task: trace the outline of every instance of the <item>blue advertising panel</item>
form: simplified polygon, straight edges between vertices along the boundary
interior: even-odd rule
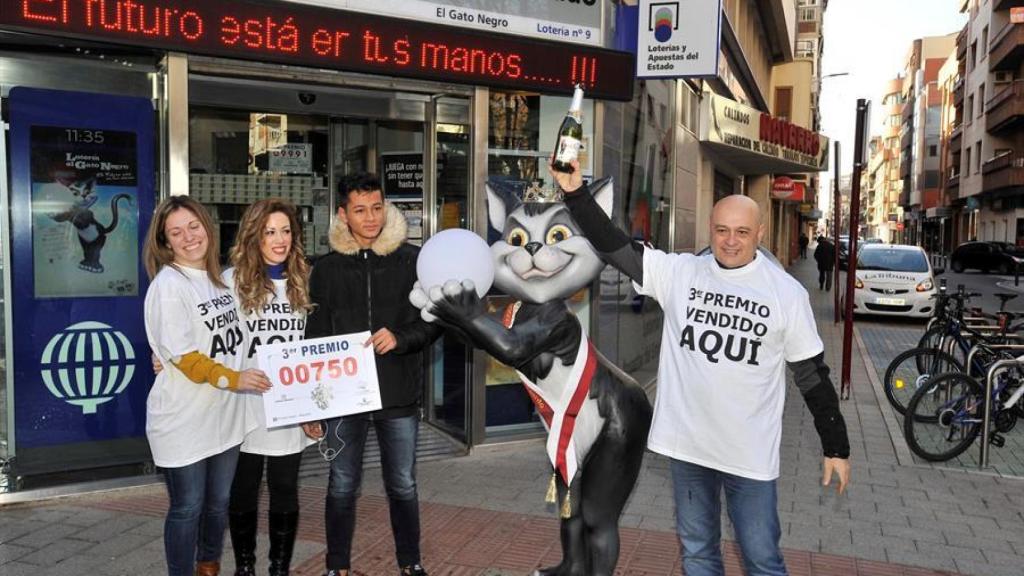
[[[15,451],[20,455],[27,450],[76,445],[102,446],[104,442],[144,437],[145,431],[145,402],[153,377],[142,312],[148,282],[140,257],[155,199],[154,140],[155,112],[149,99],[18,87],[10,90],[11,250]],[[93,465],[103,466],[101,449]]]

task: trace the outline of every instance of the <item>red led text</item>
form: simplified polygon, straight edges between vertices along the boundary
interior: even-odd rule
[[[593,96],[628,99],[632,92],[632,56],[588,47],[574,47],[514,37],[492,38],[450,27],[280,1],[209,0],[0,0],[0,28],[14,28],[192,53],[239,57],[360,72],[379,73],[515,88],[567,91],[576,83],[584,84]]]

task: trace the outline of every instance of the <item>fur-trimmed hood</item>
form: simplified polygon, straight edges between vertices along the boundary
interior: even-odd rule
[[[397,250],[406,240],[408,227],[405,217],[399,209],[389,202],[385,202],[385,224],[380,234],[370,247],[373,252],[379,256],[385,256]],[[354,255],[359,253],[360,247],[347,225],[335,215],[329,233],[330,246],[337,252],[347,255]]]

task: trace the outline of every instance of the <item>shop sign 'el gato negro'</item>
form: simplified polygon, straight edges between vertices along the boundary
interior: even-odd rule
[[[703,115],[706,120],[702,126],[701,140],[708,144],[720,146],[730,153],[744,151],[751,153],[747,160],[759,158],[763,160],[763,173],[778,172],[809,172],[826,170],[828,165],[828,138],[800,126],[721,96],[705,92],[703,102]]]

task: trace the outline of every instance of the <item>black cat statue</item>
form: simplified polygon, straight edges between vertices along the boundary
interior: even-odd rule
[[[495,287],[517,299],[500,316],[488,314],[471,281],[458,279],[424,290],[418,285],[409,297],[428,321],[435,321],[516,370],[549,432],[546,447],[553,472],[548,501],[560,501],[562,562],[557,566],[539,570],[535,574],[566,576],[609,576],[614,573],[619,553],[618,521],[640,471],[653,410],[643,390],[634,381],[596,352],[565,300],[593,281],[605,265],[577,227],[559,196],[532,192],[524,198],[488,186],[488,208],[491,225],[503,235],[492,246]],[[613,191],[610,178],[591,184],[596,201],[610,215]]]

